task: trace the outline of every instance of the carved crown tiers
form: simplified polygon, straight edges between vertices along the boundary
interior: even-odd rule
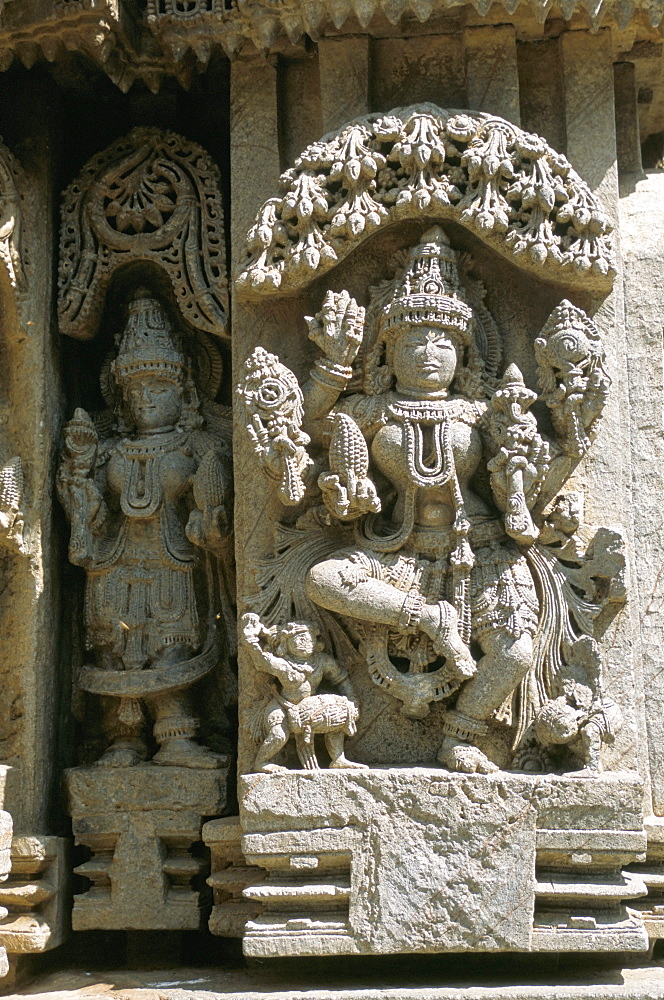
[[[612,223],[589,188],[562,154],[556,153],[545,140],[489,114],[446,111],[427,103],[360,118],[309,146],[281,178],[281,194],[265,201],[247,238],[248,263],[237,279],[237,289],[250,296],[297,290],[344,258],[370,233],[402,219],[438,217],[452,219],[475,231],[481,239],[518,265],[552,279],[609,290],[615,273],[612,240]]]
[[[435,227],[423,236],[419,244],[411,250],[402,286],[387,309],[385,329],[393,334],[414,323],[432,323],[445,329],[453,329],[462,339],[469,340],[468,329],[472,319],[472,309],[456,295],[460,288],[456,259],[459,255],[449,246],[449,240],[441,227]]]
[[[185,365],[184,356],[175,344],[169,322],[157,301],[153,299],[145,289],[141,289],[128,307],[128,320],[117,357],[111,366],[117,380],[123,381],[132,376],[150,372],[177,378],[183,376]]]
[[[84,340],[94,335],[109,281],[118,268],[137,261],[152,262],[161,267],[170,280],[184,318],[194,329],[225,336],[227,324],[227,287],[222,206],[218,168],[203,149],[176,134],[152,128],[138,128],[93,158],[63,196],[60,248],[59,285],[59,315],[61,332]],[[190,238],[191,232],[207,234],[203,244]]]

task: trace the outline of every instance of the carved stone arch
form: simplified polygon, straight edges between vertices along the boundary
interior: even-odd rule
[[[281,178],[281,192],[263,204],[247,237],[247,258],[236,281],[239,293],[247,297],[297,292],[341,261],[370,234],[397,221],[437,217],[458,222],[515,265],[542,278],[607,293],[615,275],[611,221],[591,191],[562,154],[556,152],[542,139],[503,119],[485,113],[443,110],[428,103],[360,117],[309,146]]]
[[[93,337],[99,324],[109,283],[114,274],[131,262],[155,263],[167,276],[182,316],[192,329],[223,337],[227,336],[227,284],[222,201],[218,168],[203,148],[170,131],[141,126],[91,159],[63,196],[60,245],[58,310],[61,332],[81,340]]]

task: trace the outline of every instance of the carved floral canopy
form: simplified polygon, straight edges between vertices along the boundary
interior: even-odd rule
[[[252,296],[296,291],[343,259],[371,233],[401,220],[432,217],[449,218],[477,232],[484,242],[525,269],[569,284],[609,291],[615,272],[611,221],[591,191],[563,155],[553,150],[542,138],[490,114],[446,111],[428,103],[359,118],[310,145],[280,178],[281,193],[264,202],[247,237],[247,260],[236,281],[239,293]]]

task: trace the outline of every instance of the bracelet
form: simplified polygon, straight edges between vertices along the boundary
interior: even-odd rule
[[[343,389],[352,377],[352,368],[326,359],[319,359],[310,373],[311,377],[316,381],[327,387],[337,390]]]

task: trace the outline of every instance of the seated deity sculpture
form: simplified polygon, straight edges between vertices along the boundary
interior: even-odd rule
[[[453,771],[490,773],[498,768],[490,750],[493,729],[509,727],[512,752],[537,741],[536,715],[548,702],[565,697],[564,682],[579,643],[589,642],[590,621],[597,612],[596,594],[574,590],[554,549],[538,542],[546,511],[593,437],[610,386],[597,330],[583,311],[565,301],[553,312],[535,345],[542,400],[551,408],[553,433],[547,440],[530,408],[537,398],[513,363],[498,377],[501,337],[485,304],[481,283],[460,274],[459,255],[438,225],[423,235],[393,279],[374,289],[366,312],[347,292],[326,294],[321,312],[308,320],[310,338],[323,353],[301,391],[291,372],[259,347],[248,360],[246,377],[238,388],[257,456],[269,478],[280,483],[283,503],[300,506],[297,520],[279,528],[274,553],[256,573],[261,592],[247,598],[249,605],[272,623],[296,610],[301,618],[319,621],[330,644],[342,630],[362,656],[374,681],[402,702],[402,713],[418,719],[427,715],[432,701],[447,700],[438,747],[438,762]],[[596,710],[601,704],[597,671],[580,676],[579,655],[574,669],[591,690]]]
[[[161,304],[141,289],[128,305],[128,317],[116,357],[102,381],[113,410],[111,426],[79,408],[64,430],[64,446],[58,474],[58,493],[71,524],[70,561],[86,570],[85,623],[87,648],[94,652],[96,664],[83,669],[79,686],[102,697],[104,734],[110,744],[96,764],[103,766],[130,766],[148,758],[145,711],[152,717],[157,750],[152,759],[153,764],[213,768],[222,765],[223,757],[193,742],[199,725],[190,687],[214,668],[220,656],[215,630],[219,610],[219,589],[214,582],[229,526],[230,475],[209,420],[205,423],[191,368],[181,342]]]

